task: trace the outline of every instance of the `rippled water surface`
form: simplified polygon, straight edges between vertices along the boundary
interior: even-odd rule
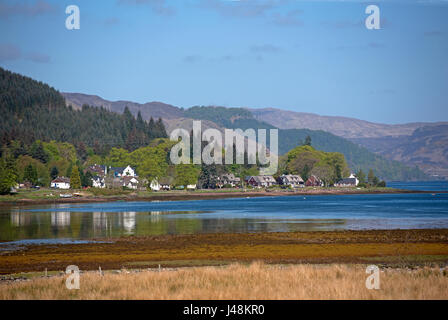
[[[207,233],[226,232],[277,232],[290,231],[382,229],[437,228],[448,228],[448,194],[436,193],[423,194],[353,195],[297,196],[184,201],[160,202],[120,202],[85,204],[68,204],[37,206],[24,208],[0,209],[0,241],[32,240],[65,242],[82,239],[87,240],[132,235],[147,235]],[[448,183],[437,182],[434,190],[448,190]],[[419,188],[417,183],[406,185],[410,188]]]

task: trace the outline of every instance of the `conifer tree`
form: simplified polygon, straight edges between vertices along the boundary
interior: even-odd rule
[[[74,167],[73,165],[72,172],[70,178],[70,185],[71,189],[80,189],[81,187],[81,181],[78,167],[75,165]]]
[[[25,182],[29,182],[33,184],[34,185],[36,185],[38,181],[38,176],[36,168],[33,165],[29,164],[25,169],[23,179]]]

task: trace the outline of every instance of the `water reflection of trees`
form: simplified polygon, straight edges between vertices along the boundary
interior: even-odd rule
[[[136,226],[136,212],[121,212],[117,213],[99,212],[95,212],[92,214],[93,224],[93,233],[94,237],[111,237],[123,235],[134,235]]]
[[[70,212],[51,212],[51,226],[61,228],[70,226]]]
[[[227,218],[225,214],[209,215],[210,212],[192,211],[176,211],[172,212],[160,211],[136,212],[132,211],[126,212],[103,212],[75,211],[77,206],[57,206],[52,206],[53,211],[43,212],[33,212],[14,209],[0,216],[0,240],[37,239],[64,238],[81,239],[152,235],[175,234],[212,233],[221,232],[225,233],[238,232],[268,232],[307,231],[341,229],[347,228],[347,221],[340,219],[288,219],[236,217],[235,216]]]
[[[24,214],[23,212],[18,211],[14,211],[10,213],[10,217],[11,225],[17,227],[21,227],[26,226],[31,224],[31,216],[28,212],[28,214]]]

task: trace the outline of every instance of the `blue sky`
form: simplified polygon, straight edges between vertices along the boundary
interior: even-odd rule
[[[22,0],[0,0],[0,66],[47,83],[61,91],[95,94],[109,100],[130,100],[138,102],[159,101],[186,108],[195,105],[216,105],[260,108],[271,107],[318,114],[354,117],[374,122],[397,123],[424,121],[448,121],[448,0],[330,1],[268,0],[227,1],[223,0],[117,0],[102,1],[80,0]],[[381,11],[381,30],[367,30],[364,25],[366,7],[369,3],[378,5]],[[65,7],[72,4],[78,5],[81,13],[81,29],[69,31],[65,27]]]

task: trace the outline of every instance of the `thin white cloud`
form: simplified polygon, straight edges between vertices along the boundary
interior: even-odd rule
[[[188,55],[183,58],[183,61],[186,63],[194,63],[198,62],[202,60],[202,56],[198,55]]]
[[[17,16],[19,15],[32,17],[47,14],[52,13],[56,11],[56,7],[51,4],[47,1],[43,0],[39,0],[31,3],[28,1],[16,0],[18,1],[5,1],[0,4],[0,17],[4,18],[8,18],[13,16]]]
[[[276,13],[272,15],[272,21],[275,25],[282,26],[303,26],[303,23],[304,24],[300,18],[300,16],[303,12],[302,10],[296,9],[298,10],[293,10],[286,13],[287,14],[282,14]]]
[[[164,0],[117,0],[118,5],[131,5],[135,6],[142,5],[146,5],[150,7],[153,12],[160,15],[169,16],[174,14],[175,13],[175,9],[171,6],[168,5],[168,1]]]
[[[274,8],[279,2],[278,0],[262,1],[251,1],[247,0],[241,1],[233,1],[211,0],[201,0],[199,5],[205,8],[213,10],[219,13],[224,16],[237,17],[256,17],[265,15],[268,11]]]
[[[50,63],[51,61],[51,57],[48,55],[37,52],[30,52],[24,57],[28,60],[37,63]]]
[[[0,62],[13,61],[22,59],[30,61],[36,63],[51,63],[51,56],[35,51],[29,52],[23,55],[21,48],[16,45],[9,43],[2,43],[0,46]]]
[[[20,59],[22,55],[21,52],[20,48],[12,44],[0,44],[0,62],[16,60]]]

